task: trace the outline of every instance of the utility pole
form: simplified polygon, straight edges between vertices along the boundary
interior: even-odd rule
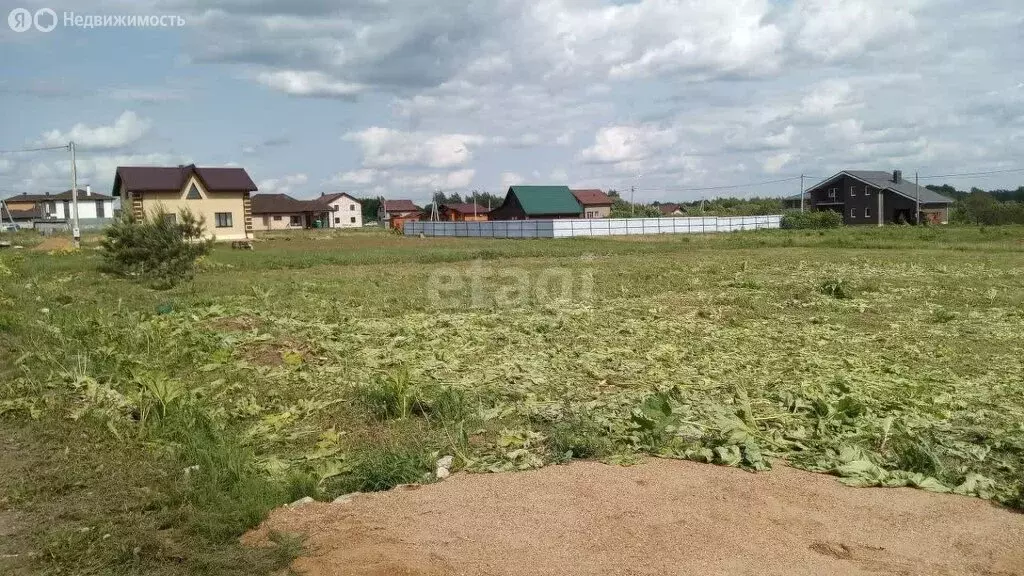
[[[800,182],[801,182],[800,187],[800,211],[804,213],[805,207],[804,209],[805,201],[805,176],[801,173]]]
[[[631,217],[635,217],[635,205],[634,201],[635,191],[635,186],[631,186],[630,204],[631,206]]]
[[[920,194],[919,177],[919,173],[915,171],[916,204],[915,219],[915,224],[920,224],[921,216],[921,205]]]
[[[76,249],[80,247],[80,243],[81,237],[80,232],[78,206],[77,182],[76,150],[74,141],[70,141],[68,146],[71,153],[72,186],[71,190],[72,200],[72,213],[73,223],[72,228],[73,240],[73,244]]]

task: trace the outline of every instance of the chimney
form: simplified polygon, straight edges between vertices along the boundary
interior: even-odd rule
[[[91,185],[87,185],[86,188],[86,196],[91,196]]]
[[[899,184],[903,179],[901,170],[895,170],[893,173],[893,182]]]

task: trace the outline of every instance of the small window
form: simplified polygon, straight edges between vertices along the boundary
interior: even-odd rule
[[[865,208],[865,212],[864,214],[865,218],[870,218],[871,216],[871,209],[869,208]]]
[[[350,211],[355,211],[356,209],[355,205],[353,204],[351,205],[350,206]]]
[[[851,209],[850,212],[850,217],[852,218],[856,218],[856,211],[855,209]]]
[[[356,223],[356,219],[355,217],[351,217],[350,219],[350,223],[354,224]]]
[[[835,198],[837,194],[837,189],[835,188],[830,188],[828,192],[828,197],[831,198]]]
[[[302,220],[300,215],[291,215],[290,218],[290,226],[301,226],[302,224]]]
[[[273,218],[274,221],[281,221],[282,219],[283,218],[279,215],[274,215]]]
[[[193,183],[189,190],[186,198],[190,200],[201,200],[202,198],[195,184]]]
[[[163,218],[166,223],[172,224],[176,224],[176,214],[164,214]]]
[[[865,196],[869,196],[871,193],[871,189],[869,186],[865,186],[864,192],[865,194]]]
[[[857,196],[856,195],[856,187],[852,186],[851,185],[850,192],[851,197]]]
[[[336,217],[334,219],[334,223],[336,224],[340,224],[341,220],[340,218]]]
[[[332,207],[331,205],[331,210],[335,212],[338,211],[340,207],[337,205],[333,205]]]
[[[232,213],[228,212],[224,213],[215,213],[216,225],[217,228],[229,228],[233,226],[233,220]]]

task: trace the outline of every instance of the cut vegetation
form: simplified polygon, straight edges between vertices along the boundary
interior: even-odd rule
[[[453,471],[490,472],[531,469],[581,458],[628,465],[646,454],[765,471],[777,457],[798,468],[830,474],[853,486],[910,486],[989,499],[1013,507],[1024,507],[1024,228],[910,228],[768,231],[703,237],[543,240],[411,239],[382,233],[298,234],[258,243],[253,253],[219,247],[201,262],[194,280],[162,292],[100,273],[97,251],[0,253],[0,429],[7,462],[0,462],[0,521],[15,527],[3,550],[15,573],[265,574],[286,565],[303,547],[295,535],[280,533],[268,548],[240,549],[235,539],[276,507],[310,495],[318,500],[430,480],[438,457],[454,455]],[[512,307],[500,306],[509,268],[534,279],[553,269],[594,276],[593,296],[554,300],[532,292]],[[433,306],[427,292],[433,274],[485,270],[476,299],[470,282]]]

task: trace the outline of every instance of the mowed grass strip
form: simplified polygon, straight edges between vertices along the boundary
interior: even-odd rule
[[[202,263],[196,281],[162,292],[102,276],[91,244],[78,253],[0,253],[0,427],[11,446],[0,465],[4,513],[17,514],[15,567],[27,573],[258,573],[276,570],[302,548],[296,535],[280,535],[273,550],[238,549],[234,538],[276,506],[307,496],[321,499],[430,479],[436,457],[454,455],[454,468],[480,472],[525,469],[584,457],[625,464],[646,453],[761,470],[776,456],[804,468],[835,474],[852,485],[908,485],[980,496],[1020,507],[1024,455],[1024,228],[889,228],[612,239],[506,240],[404,238],[381,231],[348,233],[305,232],[267,237],[251,253],[220,248]]]

